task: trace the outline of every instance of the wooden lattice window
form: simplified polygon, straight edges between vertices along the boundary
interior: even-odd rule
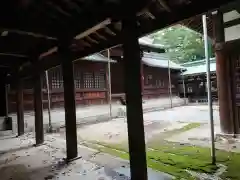
[[[217,92],[217,84],[216,80],[212,81],[211,82],[211,91],[216,92]]]
[[[145,85],[150,86],[154,85],[153,84],[153,76],[150,74],[145,76],[147,77],[143,79],[145,79]]]
[[[164,87],[165,85],[164,80],[156,80],[156,86],[159,87]]]
[[[94,77],[93,72],[85,72],[83,78],[84,76],[84,88],[89,89],[94,88]]]
[[[52,88],[55,89],[59,88],[63,88],[63,79],[62,75],[61,70],[60,68],[55,68],[57,69],[52,70]]]
[[[105,83],[104,72],[95,72],[94,77],[94,88],[101,89],[105,88]]]
[[[44,73],[45,74],[41,77],[42,81],[41,84],[42,82],[42,88],[46,90],[47,88],[47,86],[46,81],[47,83],[46,78],[46,74]],[[49,78],[49,77],[48,76],[48,78]]]
[[[237,59],[236,62],[236,67],[240,67],[240,59]]]
[[[193,91],[192,87],[187,87],[187,91],[190,93],[194,92]]]
[[[239,95],[240,91],[240,84],[236,84],[236,93],[238,93]]]
[[[81,75],[82,77],[81,72],[79,69],[75,69],[74,74],[75,78],[74,76],[75,80],[75,88],[79,88],[80,90],[81,86]]]

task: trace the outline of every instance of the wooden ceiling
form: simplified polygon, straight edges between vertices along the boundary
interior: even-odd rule
[[[194,30],[200,33],[203,33],[202,17],[201,15],[197,15],[197,16],[187,19],[183,20],[181,23],[183,25],[189,27],[189,28]],[[226,12],[232,11],[233,10],[237,10],[240,14],[240,1],[235,1],[230,3],[226,6],[221,7],[221,12],[225,13]],[[209,12],[207,19],[207,25],[208,35],[212,40],[213,38],[213,30],[212,17],[210,13]],[[240,24],[240,19],[234,19],[234,20],[224,23],[225,28],[229,27],[233,25]]]
[[[34,73],[34,69],[31,60],[32,54],[37,54],[41,55],[37,64],[40,71],[48,69],[58,65],[61,63],[57,49],[57,45],[64,39],[71,39],[71,43],[70,48],[72,52],[72,61],[79,58],[105,49],[122,43],[121,20],[129,12],[136,14],[140,31],[138,36],[142,36],[200,14],[223,6],[232,1],[228,0],[208,1],[210,0],[132,0],[131,2],[126,0],[41,0],[2,0],[0,3],[0,72],[11,77],[17,76],[26,77]]]
[[[193,30],[202,34],[203,34],[203,30],[202,17],[203,16],[199,15],[193,18],[187,19],[181,22],[181,24]],[[213,38],[213,26],[211,17],[208,16],[207,19],[207,24],[208,36],[211,38]]]

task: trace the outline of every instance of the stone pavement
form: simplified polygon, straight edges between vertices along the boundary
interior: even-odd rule
[[[1,180],[48,180],[52,179],[69,180],[130,180],[129,162],[110,155],[98,152],[95,150],[79,145],[78,148],[79,159],[66,164],[63,158],[65,157],[65,140],[59,137],[55,134],[45,135],[45,142],[43,145],[36,147],[33,146],[34,142],[34,136],[30,133],[17,138],[9,136],[0,137],[0,168]],[[167,174],[155,171],[149,168],[148,173],[149,180],[170,180],[174,178]]]
[[[106,121],[110,119],[109,116],[109,105],[91,105],[93,106],[81,107],[77,107],[76,111],[77,123],[78,125],[87,124]],[[144,104],[143,105],[143,112],[148,112],[155,111],[171,107],[170,106],[170,102],[169,98],[162,98],[158,99],[146,100]],[[52,126],[55,128],[64,127],[65,125],[65,113],[63,108],[59,108],[61,109],[55,109],[51,111]],[[25,112],[24,116],[25,126],[25,132],[34,131],[34,113],[32,112]],[[112,105],[112,114],[113,118],[115,118],[119,116],[119,109],[124,109],[125,107],[119,104],[115,103],[113,104]],[[173,97],[173,106],[180,106],[184,104],[184,99],[182,99],[178,97]],[[44,124],[44,129],[47,130],[49,120],[47,111],[44,111],[43,116],[45,117],[43,118]],[[11,114],[8,116],[12,117],[13,121],[13,129],[15,133],[17,129],[17,118],[16,114]]]

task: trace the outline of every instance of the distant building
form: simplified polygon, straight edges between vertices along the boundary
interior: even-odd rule
[[[142,50],[142,73],[142,90],[143,98],[152,98],[169,96],[169,86],[171,86],[173,95],[177,95],[179,94],[177,86],[178,84],[178,78],[181,72],[182,67],[168,59],[170,58],[163,48],[144,42],[146,43],[141,42],[140,46]],[[109,94],[108,60],[106,51],[102,54],[98,53],[77,60],[73,63],[74,67],[75,95],[76,93],[76,105],[80,105],[103,104],[108,103],[109,99],[110,99]],[[112,100],[115,101],[125,96],[124,83],[124,69],[123,56],[121,47],[117,47],[110,50],[111,78]],[[59,66],[48,70],[48,74],[50,93],[50,98],[51,108],[64,106],[64,92],[63,85],[62,68]],[[24,81],[24,88],[23,97],[25,110],[33,110],[33,83],[31,79],[28,79]],[[15,87],[11,86],[8,93],[9,109],[10,112],[16,112]],[[44,75],[42,76],[43,86],[43,108],[47,108],[47,99],[46,80]],[[171,72],[171,85],[169,85],[168,64]]]
[[[76,105],[83,104],[83,105],[90,104],[102,104],[107,102],[107,96],[108,92],[107,85],[107,67],[108,59],[101,54],[95,54],[83,58],[74,62],[74,75],[75,87],[76,101]],[[56,107],[60,107],[64,105],[64,94],[63,83],[62,70],[61,66],[59,66],[48,70],[48,74],[50,93],[50,100],[52,108]],[[24,90],[23,94],[24,108],[26,110],[33,110],[33,84],[32,79],[28,79],[24,81]],[[11,87],[8,94],[8,99],[9,111],[12,112],[16,111],[15,88]],[[46,83],[44,73],[42,77],[43,85],[43,108],[47,108],[47,96]],[[111,59],[110,62],[115,63],[117,62]]]
[[[204,60],[199,60],[182,64],[180,65],[187,69],[181,74],[181,78],[179,78],[178,83],[179,81],[179,86],[180,96],[183,97],[184,95],[184,90],[183,85],[185,84],[185,96],[194,99],[206,99],[207,97],[207,90],[206,69],[206,62],[204,58]],[[216,68],[216,62],[215,58],[211,58],[210,61],[211,81],[211,89],[213,97],[213,98],[217,98],[217,89]]]
[[[169,57],[167,53],[145,52],[143,52],[142,59],[142,86],[143,98],[149,98],[164,97],[169,96],[169,92],[168,59],[169,61],[169,66],[171,74],[171,82],[172,92],[174,96],[179,94],[177,86],[178,84],[178,79],[181,72],[182,67],[179,65],[169,60]],[[124,95],[124,79],[123,75],[124,67],[122,58],[118,58],[118,63],[112,64],[112,71],[111,75],[112,83],[112,88],[113,98],[117,98]]]

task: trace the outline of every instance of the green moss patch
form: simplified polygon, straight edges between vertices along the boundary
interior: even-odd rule
[[[176,177],[177,180],[184,179],[191,180],[195,179],[191,175],[186,172],[186,170],[190,170],[195,171],[201,173],[205,173],[212,174],[216,172],[217,168],[216,166],[211,164],[211,153],[210,148],[199,147],[188,144],[184,144],[169,142],[164,139],[192,129],[202,125],[199,123],[191,123],[181,128],[172,130],[161,133],[155,137],[147,143],[147,161],[148,167],[163,172],[170,174]],[[222,174],[221,177],[223,179],[240,180],[240,173],[239,169],[240,165],[240,154],[236,153],[219,150],[216,151],[217,163],[222,164],[227,166],[227,171]],[[125,159],[129,159],[128,148],[128,143],[126,142],[119,144],[111,144],[102,142],[94,141],[89,142],[84,141],[83,145],[96,149],[100,152],[107,153],[120,158]]]
[[[201,173],[207,173],[211,174],[216,172],[217,168],[216,166],[211,164],[211,160],[210,149],[208,148],[199,147],[187,145],[179,145],[181,144],[167,142],[166,141],[155,149],[147,149],[147,162],[148,166],[156,170],[170,174],[174,176],[178,179],[184,178],[190,180],[194,178],[189,175],[186,171],[186,169],[194,171]],[[228,168],[227,171],[222,174],[221,178],[225,179],[240,180],[240,173],[238,169],[240,166],[240,154],[236,153],[231,153],[224,151],[217,150],[217,163],[225,164]],[[127,150],[120,144],[109,144],[97,142],[87,142],[83,145],[99,150],[101,152],[107,153],[124,159],[129,159],[129,155]]]

